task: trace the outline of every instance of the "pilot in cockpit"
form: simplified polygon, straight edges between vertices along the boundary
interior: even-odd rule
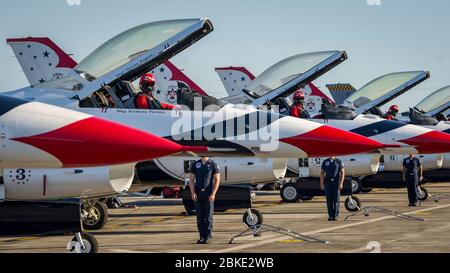
[[[293,99],[293,104],[291,108],[290,115],[294,117],[301,118],[310,118],[310,116],[308,112],[304,109],[304,105],[305,97],[304,93],[300,91],[298,91],[294,94]]]
[[[155,78],[154,78],[153,74],[144,74],[140,80],[139,85],[141,92],[136,95],[136,107],[140,109],[168,110],[172,110],[176,107],[173,105],[160,102],[157,98],[154,97],[153,92],[156,82]]]
[[[397,120],[396,117],[399,112],[399,106],[397,105],[392,105],[389,109],[387,113],[385,114],[384,118],[388,120]]]

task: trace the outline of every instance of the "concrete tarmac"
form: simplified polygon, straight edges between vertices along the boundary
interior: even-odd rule
[[[372,252],[395,253],[450,253],[450,200],[444,198],[450,194],[450,183],[425,185],[432,196],[441,195],[445,197],[438,202],[430,201],[422,203],[420,207],[408,207],[406,189],[389,190],[377,189],[370,193],[356,195],[361,199],[363,207],[377,207],[398,212],[407,215],[411,219],[402,219],[389,214],[374,211],[368,216],[357,216],[344,221],[349,214],[342,204],[340,220],[336,222],[328,222],[324,197],[318,197],[310,201],[293,204],[279,203],[280,199],[278,192],[258,192],[254,204],[263,213],[265,224],[291,230],[297,233],[330,242],[327,244],[313,243],[272,232],[263,232],[261,237],[247,236],[239,239],[233,244],[229,244],[229,239],[246,229],[242,222],[244,210],[235,210],[216,214],[213,244],[197,246],[196,216],[181,216],[184,209],[180,200],[170,200],[158,198],[126,197],[122,198],[123,203],[139,205],[137,209],[124,209],[110,210],[109,222],[103,230],[92,233],[99,241],[99,252],[108,253],[238,253],[364,253]],[[67,253],[66,246],[73,236],[58,236],[54,237],[0,237],[0,253]]]

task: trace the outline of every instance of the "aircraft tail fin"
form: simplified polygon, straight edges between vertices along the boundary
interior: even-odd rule
[[[10,45],[24,72],[31,85],[34,85],[42,82],[49,81],[63,77],[71,71],[77,64],[72,58],[50,39],[46,37],[40,38],[27,38],[7,39],[7,43]],[[188,77],[170,61],[168,61],[151,71],[155,76],[157,83],[158,96],[164,101],[170,101],[171,94],[170,90],[175,89],[174,91],[178,90],[178,84],[183,84],[190,89],[195,91],[202,95],[207,95],[205,91],[201,88]]]
[[[339,83],[337,84],[330,84],[326,85],[327,89],[329,90],[337,104],[343,104],[345,100],[357,91],[351,84],[347,83]]]
[[[229,97],[237,96],[242,94],[242,90],[247,88],[247,87],[256,77],[248,70],[244,67],[225,67],[223,68],[216,68],[215,71],[219,76],[222,82]]]
[[[30,84],[33,85],[47,81],[49,81],[63,77],[78,64],[66,53],[50,39],[46,37],[29,37],[27,38],[19,38],[7,39],[7,44],[10,45]]]
[[[154,76],[156,80],[155,92],[155,96],[160,100],[164,102],[172,103],[176,103],[177,98],[176,95],[176,91],[180,88],[187,88],[198,93],[203,96],[209,95],[200,87],[193,81],[183,72],[170,61],[167,61],[162,64],[151,71],[150,71]]]
[[[244,67],[227,67],[223,68],[216,68],[215,70],[218,74],[222,81],[227,92],[230,97],[234,97],[243,98],[242,94],[242,90],[246,88],[255,78],[255,77],[249,70]],[[312,83],[311,83],[301,90],[305,93],[306,98],[305,103],[306,108],[313,116],[320,112],[322,103],[322,99],[326,99],[334,103],[336,103],[331,94],[328,90],[323,91],[316,86]]]

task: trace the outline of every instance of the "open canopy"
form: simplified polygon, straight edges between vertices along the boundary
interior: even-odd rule
[[[348,98],[344,103],[352,107],[357,113],[362,113],[375,107],[378,107],[399,96],[408,90],[415,86],[429,77],[429,73],[424,71],[411,71],[407,72],[401,72],[384,75],[368,83]]]
[[[247,91],[252,95],[256,97],[260,97],[265,95],[270,92],[283,86],[312,68],[316,66],[337,53],[339,51],[327,51],[325,52],[320,52],[301,54],[296,55],[283,60],[272,66],[255,79],[247,88]]]
[[[181,20],[176,20],[152,22],[135,27],[124,32],[116,36],[105,43],[98,48],[76,66],[75,70],[82,74],[87,75],[86,79],[91,80],[98,78],[110,72],[131,61],[142,54],[162,43],[171,37],[176,35],[199,21],[199,19],[183,19]]]
[[[417,105],[416,108],[426,113],[430,112],[435,109],[439,108],[446,104],[450,101],[450,86],[446,86],[446,87],[439,89],[429,96],[428,96]]]
[[[268,69],[255,79],[246,89],[242,90],[252,101],[252,106],[260,106],[274,101],[279,98],[286,97],[308,84],[335,67],[347,59],[347,55],[345,51],[326,51],[319,52],[300,54],[290,57],[279,62]]]

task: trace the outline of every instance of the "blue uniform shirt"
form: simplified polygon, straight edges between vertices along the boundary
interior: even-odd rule
[[[406,169],[406,174],[409,176],[414,176],[419,175],[419,167],[423,165],[422,164],[421,161],[417,158],[415,157],[411,159],[409,157],[404,160],[403,165]]]
[[[214,179],[214,175],[220,173],[220,170],[217,164],[214,161],[208,160],[204,165],[201,159],[198,161],[194,162],[191,166],[190,172],[195,175],[195,189],[197,193],[199,191],[212,193],[213,183]]]
[[[341,160],[336,158],[334,161],[330,159],[326,159],[323,163],[322,165],[322,169],[325,173],[325,179],[323,180],[327,181],[338,182],[339,180],[341,170],[344,169],[344,165]]]

